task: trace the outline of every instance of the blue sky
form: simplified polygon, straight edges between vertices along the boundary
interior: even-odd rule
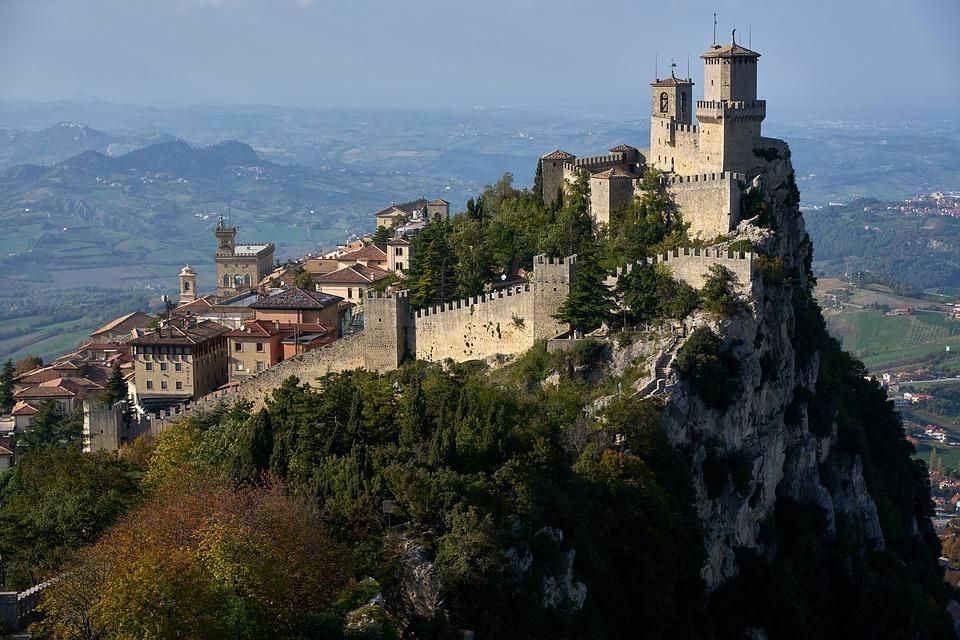
[[[465,2],[453,0],[0,0],[0,100],[50,100],[83,96],[143,103],[250,103],[305,106],[456,107],[509,105],[531,107],[548,103],[627,105],[646,100],[656,56],[665,75],[671,56],[685,73],[688,55],[697,85],[701,75],[698,56],[711,44],[712,12],[718,12],[718,39],[727,43],[735,23],[739,41],[761,52],[760,94],[784,108],[891,108],[955,112],[960,99],[959,0],[890,0],[718,1],[711,4],[692,0],[648,1],[496,0]]]

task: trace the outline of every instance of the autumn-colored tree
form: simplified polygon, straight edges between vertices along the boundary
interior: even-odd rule
[[[41,608],[46,617],[30,630],[41,637],[60,638],[241,638],[290,637],[309,630],[309,621],[325,611],[349,582],[346,554],[328,535],[308,501],[287,495],[282,486],[269,484],[237,490],[221,481],[196,477],[173,479],[156,489],[152,500],[122,518],[98,543],[86,551],[71,572],[48,590]]]

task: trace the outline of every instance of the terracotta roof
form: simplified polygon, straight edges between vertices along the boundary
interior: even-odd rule
[[[541,156],[541,159],[546,160],[563,160],[572,159],[576,157],[572,154],[558,149],[545,155]]]
[[[624,170],[618,167],[616,167],[591,175],[591,178],[603,179],[620,178],[632,178],[636,177]]]
[[[629,145],[625,144],[620,144],[608,150],[613,153],[620,152],[627,152],[638,151],[638,149]]]
[[[0,456],[10,456],[14,455],[12,451],[6,447],[0,446]]]
[[[658,79],[654,82],[650,86],[692,86],[694,83],[689,79],[676,78],[672,72],[670,78]]]
[[[17,401],[15,404],[10,414],[14,416],[32,415],[38,412],[39,408],[34,405],[24,401]]]
[[[151,321],[152,317],[145,313],[138,311],[117,318],[109,322],[90,334],[92,336],[94,336],[111,331],[120,325],[127,321],[135,318],[142,319],[142,325],[145,325]]]
[[[356,261],[367,260],[376,260],[387,261],[387,254],[373,243],[358,250],[348,253],[337,258],[338,262],[343,262],[352,260]]]
[[[394,238],[388,241],[386,245],[393,246],[407,246],[411,243],[405,238],[400,237],[398,238]]]
[[[254,309],[322,309],[343,300],[343,297],[318,292],[305,290],[297,287],[293,287],[261,299],[249,306]]]
[[[198,344],[219,336],[230,329],[211,320],[205,320],[198,323],[190,323],[186,328],[178,320],[168,324],[157,330],[148,332],[142,336],[130,341],[130,345],[189,345]]]
[[[180,313],[187,311],[206,311],[212,308],[216,301],[216,297],[212,294],[195,299],[194,301],[178,306],[175,310],[175,312]]]
[[[284,332],[289,325],[280,324],[279,327],[274,321],[260,320],[254,320],[243,322],[243,329],[238,329],[232,330],[224,334],[226,337],[237,338],[269,337]]]
[[[365,266],[361,264],[355,264],[333,272],[314,276],[313,280],[315,283],[338,284],[369,284],[383,279],[391,275],[388,271],[378,268]]]
[[[35,387],[22,389],[14,393],[14,399],[27,398],[60,398],[75,397],[78,392],[61,386],[45,386],[41,385]]]
[[[759,58],[760,54],[734,43],[725,46],[715,45],[711,49],[700,56],[702,59],[713,58],[746,57]]]
[[[440,198],[438,198],[427,204],[436,205],[449,205],[450,203]]]

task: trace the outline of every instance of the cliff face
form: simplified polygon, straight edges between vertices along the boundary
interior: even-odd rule
[[[798,353],[798,323],[810,322],[808,314],[794,309],[811,283],[807,270],[812,250],[798,205],[789,154],[785,144],[776,140],[779,158],[760,163],[761,189],[769,206],[765,229],[744,222],[733,239],[749,239],[773,260],[767,263],[788,275],[785,283],[768,272],[756,282],[746,311],[730,319],[721,321],[701,312],[688,320],[688,328],[711,327],[739,362],[738,394],[727,409],[709,408],[682,378],[673,388],[663,422],[671,442],[686,453],[691,464],[698,511],[703,524],[707,560],[702,573],[708,588],[713,589],[737,573],[736,551],[742,548],[772,553],[763,538],[763,528],[774,514],[779,499],[817,505],[825,512],[827,531],[835,535],[838,517],[849,523],[866,546],[883,549],[884,539],[876,506],[867,488],[860,459],[854,455],[839,462],[830,455],[838,437],[835,423],[823,435],[812,433],[807,399],[816,393],[821,354],[817,351]],[[734,455],[749,469],[749,480],[711,488],[703,470],[709,459]],[[822,477],[828,467],[830,478]]]

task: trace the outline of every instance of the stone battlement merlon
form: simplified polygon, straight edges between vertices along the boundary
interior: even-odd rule
[[[564,169],[572,171],[579,169],[589,169],[593,167],[599,167],[604,165],[621,164],[626,162],[625,153],[621,152],[613,152],[615,153],[594,156],[578,157],[564,162]]]
[[[393,291],[394,292],[389,291],[381,292],[370,290],[366,290],[366,298],[371,299],[384,299],[403,298],[407,298],[409,294],[408,290],[404,289],[405,290]]]
[[[702,174],[662,176],[661,180],[663,184],[669,184],[674,185],[678,184],[716,182],[727,181],[746,181],[746,175],[738,172],[730,172],[725,172]]]

